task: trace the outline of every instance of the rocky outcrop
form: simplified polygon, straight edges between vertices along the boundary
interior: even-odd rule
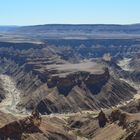
[[[96,75],[92,74],[88,76],[89,77],[85,79],[85,84],[87,87],[91,92],[91,93],[96,94],[98,94],[101,90],[104,85],[108,82],[110,76],[109,73],[108,69],[106,68],[103,74],[101,75]]]
[[[53,77],[50,79],[49,79],[47,83],[48,83],[48,87],[53,88],[53,87],[57,87],[58,90],[60,94],[62,94],[66,96],[67,96],[74,86],[80,86],[78,87],[82,86],[82,83],[86,85],[86,87],[92,92],[90,93],[97,94],[98,94],[103,86],[106,84],[109,79],[109,72],[107,68],[106,68],[103,74],[91,74],[88,72],[78,72],[70,74],[63,78],[62,78],[58,76]]]

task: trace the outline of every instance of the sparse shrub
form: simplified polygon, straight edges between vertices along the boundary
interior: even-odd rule
[[[119,120],[121,112],[118,108],[117,108],[113,109],[113,111],[111,113],[110,118],[112,122],[114,122],[118,120]]]
[[[80,130],[76,130],[78,131],[75,131],[75,135],[79,137],[82,137],[82,134]]]

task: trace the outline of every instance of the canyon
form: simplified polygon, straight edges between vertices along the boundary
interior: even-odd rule
[[[1,118],[2,122],[0,132],[5,130],[4,124],[12,131],[14,130],[11,127],[20,125],[15,121],[17,119],[24,124],[24,118],[30,115],[33,110],[37,110],[43,116],[42,125],[33,132],[24,132],[20,131],[20,139],[54,139],[74,140],[77,139],[89,139],[100,138],[99,133],[104,131],[97,127],[97,120],[96,118],[101,109],[107,114],[114,108],[118,107],[125,112],[129,117],[130,113],[139,113],[139,109],[137,109],[137,104],[139,103],[140,93],[140,64],[139,66],[140,60],[140,25],[82,25],[37,25],[39,26],[17,27],[0,30],[0,108],[0,112],[2,117],[7,117],[8,122]],[[116,129],[120,132],[119,136],[126,133],[123,129],[119,129],[115,123],[104,128],[107,133],[109,132],[111,128]],[[137,117],[133,114],[132,114],[133,122]],[[89,124],[86,128],[86,121]],[[116,138],[110,140],[117,140],[118,135]],[[95,133],[95,129],[100,130]],[[70,131],[64,131],[68,129]]]

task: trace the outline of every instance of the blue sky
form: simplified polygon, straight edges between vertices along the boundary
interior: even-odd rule
[[[99,23],[106,24],[110,24],[114,23],[119,24],[125,24],[140,23],[140,0],[0,0],[0,25],[25,25],[46,24],[58,24],[62,23],[69,24],[67,23],[74,24],[95,24]]]

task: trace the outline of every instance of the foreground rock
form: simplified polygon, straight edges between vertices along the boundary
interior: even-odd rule
[[[109,122],[101,128],[98,122],[98,118],[94,116],[96,114],[92,113],[87,115],[76,116],[69,118],[68,123],[69,121],[70,128],[72,128],[76,135],[80,136],[81,138],[84,137],[85,137],[90,140],[139,140],[140,138],[140,114],[129,114],[121,111],[117,109],[116,111],[116,109],[110,112],[107,111],[106,114],[108,116]]]
[[[59,140],[75,140],[75,137],[68,134],[68,132],[65,132],[63,126],[64,124],[65,126],[65,122],[56,118],[52,119],[44,119],[40,120],[39,118],[32,116],[21,119],[17,120],[19,121],[13,119],[13,121],[9,122],[9,123],[5,121],[5,122],[3,121],[3,127],[1,124],[0,131],[0,139],[3,140],[41,140],[52,140],[50,139]],[[4,115],[2,112],[0,118],[4,117],[5,113]],[[53,121],[56,121],[54,124]],[[2,119],[5,120],[4,118]]]
[[[69,114],[58,114],[50,116],[44,116],[40,119],[37,117],[29,116],[31,117],[26,117],[18,119],[10,115],[2,113],[0,113],[0,136],[2,140],[7,140],[8,137],[11,140],[66,140],[86,140],[84,139],[93,140],[139,140],[140,136],[140,114],[138,113],[134,114],[130,114],[117,109],[112,110],[104,110],[102,114],[105,114],[108,121],[104,119],[102,119],[102,123],[104,121],[107,123],[102,127],[101,127],[98,120],[99,120],[98,113],[93,111],[77,113]],[[99,116],[103,116],[105,115],[101,115]]]

